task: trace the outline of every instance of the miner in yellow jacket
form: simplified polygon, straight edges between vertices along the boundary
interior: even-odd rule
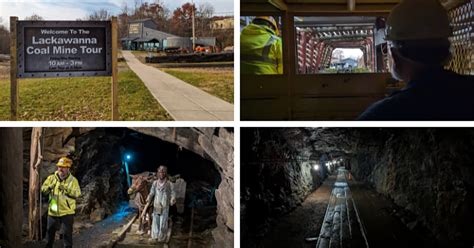
[[[240,47],[241,73],[244,74],[283,74],[282,53],[282,41],[279,35],[277,23],[273,17],[269,16],[257,16],[252,21],[252,23],[245,27],[241,32],[240,41],[241,49]]]
[[[53,247],[56,232],[60,227],[63,223],[65,227],[64,240],[64,247],[72,247],[72,239],[73,223],[76,205],[76,200],[80,195],[81,193],[78,181],[69,171],[72,165],[72,160],[66,157],[61,157],[57,164],[57,170],[51,175],[47,177],[41,188],[41,192],[44,194],[49,194],[48,225],[47,223],[47,247]]]

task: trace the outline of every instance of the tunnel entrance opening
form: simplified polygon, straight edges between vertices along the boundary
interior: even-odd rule
[[[378,36],[380,28],[377,24],[384,19],[373,17],[362,17],[353,16],[349,17],[345,16],[335,17],[299,16],[295,16],[296,45],[297,69],[298,74],[340,73],[362,73],[379,72],[383,70],[377,60],[383,60],[382,56],[377,53],[377,46],[382,42]]]
[[[193,232],[193,245],[208,244],[214,241],[211,230],[217,227],[217,201],[215,195],[217,188],[221,182],[221,175],[214,162],[176,144],[165,141],[159,138],[125,128],[95,128],[86,130],[77,128],[56,130],[58,129],[46,129],[47,135],[44,147],[45,158],[55,158],[41,164],[40,181],[44,182],[46,177],[54,173],[58,157],[67,155],[73,159],[74,163],[70,172],[78,179],[82,195],[77,200],[74,228],[74,240],[84,245],[101,243],[106,241],[110,242],[115,231],[129,222],[137,211],[130,207],[130,197],[127,193],[128,188],[127,175],[132,175],[148,172],[155,174],[159,165],[164,165],[168,167],[168,175],[176,179],[177,175],[186,182],[183,211],[178,212],[176,204],[170,208],[170,216],[173,222],[170,245],[186,245],[191,228]],[[147,233],[143,236],[135,235],[135,231],[129,231],[121,243],[130,244],[138,244],[143,241],[148,241]],[[45,237],[47,226],[48,197],[43,196],[42,203],[42,237]],[[28,194],[24,194],[25,211],[28,212]],[[26,247],[36,247],[36,242],[27,242]],[[24,228],[28,227],[28,215],[24,217]],[[55,142],[48,139],[59,140],[59,145]],[[25,150],[29,149],[29,144],[25,144]],[[31,132],[25,131],[27,138]],[[124,165],[128,164],[128,173]],[[137,225],[133,223],[131,230]],[[27,228],[24,233],[28,232]]]
[[[129,171],[130,175],[140,174],[144,172],[150,172],[155,173],[160,165],[165,165],[168,169],[168,175],[173,176],[178,176],[186,181],[186,186],[185,209],[183,222],[184,230],[188,231],[190,222],[189,218],[191,209],[195,208],[194,215],[206,215],[209,217],[201,216],[205,222],[194,224],[195,231],[202,231],[216,226],[215,220],[216,214],[216,205],[215,191],[222,180],[219,173],[211,161],[205,159],[198,155],[175,144],[164,141],[154,137],[131,131],[126,131],[126,136],[121,140],[119,148],[123,158],[122,164],[128,164]],[[127,160],[127,155],[131,157]]]

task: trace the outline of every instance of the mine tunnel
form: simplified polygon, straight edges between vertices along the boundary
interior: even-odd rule
[[[474,131],[466,128],[242,128],[241,134],[241,247],[463,247],[469,247],[474,244],[473,231],[474,188],[472,182],[474,171],[472,164],[474,158],[472,152]]]
[[[47,177],[57,171],[56,164],[59,158],[66,156],[74,160],[70,172],[78,180],[82,195],[77,199],[73,230],[73,243],[79,247],[105,245],[119,247],[137,247],[151,245],[161,245],[203,247],[208,247],[232,238],[232,229],[226,226],[229,221],[221,215],[232,216],[227,206],[233,199],[233,195],[228,195],[230,178],[226,175],[228,168],[225,166],[233,167],[230,160],[228,165],[219,161],[221,155],[233,157],[233,142],[228,142],[232,135],[232,129],[208,128],[197,129],[191,128],[41,128],[41,137],[36,139],[41,144],[36,152],[40,152],[42,157],[38,167],[39,182],[40,187]],[[173,184],[177,202],[169,208],[169,224],[171,236],[166,244],[155,244],[150,239],[150,225],[143,234],[138,232],[139,227],[137,214],[138,208],[133,194],[129,195],[128,189],[134,184],[135,175],[146,175],[148,190],[150,190],[152,182],[158,179],[157,170],[160,165],[166,166],[169,179]],[[45,247],[42,240],[47,232],[48,196],[43,195],[39,196],[37,210],[40,214],[37,225],[31,222],[33,218],[29,216],[32,188],[30,184],[31,176],[31,157],[36,147],[35,139],[38,128],[23,128],[23,246],[28,247]],[[226,144],[221,147],[221,154],[216,154],[215,147],[205,145],[212,142]],[[63,230],[60,231],[55,245],[61,244]],[[181,183],[179,190],[177,184],[179,179]]]
[[[398,4],[416,2],[424,4],[411,6],[411,12],[407,11],[406,17],[436,16],[435,20],[444,19],[441,15],[429,14],[425,3],[436,2],[432,0],[308,0],[240,0],[240,21],[241,45],[241,66],[240,70],[241,92],[241,120],[267,121],[298,120],[303,121],[354,120],[366,109],[374,103],[409,85],[411,80],[400,80],[390,74],[394,70],[386,35],[388,17]],[[463,75],[474,75],[472,51],[472,38],[474,30],[472,19],[474,3],[470,0],[438,0],[448,14],[449,24],[453,31],[449,38],[451,56],[445,60],[444,68]],[[245,34],[244,30],[259,16],[268,16],[274,19],[277,31],[275,35],[281,39],[281,55],[273,55],[282,58],[278,65],[283,70],[256,73],[245,66],[254,45],[258,41],[250,35]],[[433,34],[440,33],[440,25],[420,26],[422,21],[406,21],[411,23],[404,32],[412,27],[421,33],[434,26]],[[419,47],[428,47],[427,40],[422,40],[424,45]],[[428,58],[433,54],[428,52],[422,58]],[[449,88],[454,84],[445,84],[442,88]],[[422,51],[418,49],[420,56]]]

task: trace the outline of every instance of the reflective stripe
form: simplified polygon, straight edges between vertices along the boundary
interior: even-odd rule
[[[253,55],[243,55],[241,54],[240,58],[242,62],[251,62],[256,61],[269,63],[274,64],[275,64],[278,62],[274,59],[272,59],[268,57],[264,57]]]
[[[269,58],[270,50],[271,48],[279,38],[273,35],[271,35],[269,40],[267,42],[263,48],[262,55],[262,57],[267,58]]]
[[[271,35],[269,39],[262,49],[262,56],[252,55],[247,55],[241,54],[241,61],[245,62],[249,62],[256,61],[269,63],[274,64],[278,66],[278,61],[269,57],[270,52],[272,47],[279,39],[280,38],[274,35]]]

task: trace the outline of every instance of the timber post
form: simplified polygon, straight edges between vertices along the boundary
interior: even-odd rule
[[[10,17],[10,80],[11,86],[10,84],[11,101],[10,106],[11,116],[10,121],[16,121],[18,112],[19,92],[17,65],[17,25],[18,17]]]
[[[118,28],[117,23],[117,17],[112,17],[111,24],[111,29],[112,35],[111,39],[112,45],[112,80],[111,78],[112,84],[112,121],[118,121],[119,119],[118,102],[118,46],[117,42],[118,36],[117,32]]]
[[[0,128],[0,156],[1,160],[0,187],[0,207],[2,211],[0,215],[4,228],[0,228],[0,235],[5,243],[5,247],[22,247],[23,198],[23,128]]]
[[[39,203],[40,205],[39,198],[40,191],[39,189],[40,185],[39,168],[42,158],[41,144],[40,140],[42,135],[42,127],[33,127],[31,137],[30,162],[29,185],[28,196],[29,194],[29,216],[28,220],[29,228],[29,232],[28,236],[30,240],[41,240],[40,226],[40,222],[41,214],[39,210]]]

